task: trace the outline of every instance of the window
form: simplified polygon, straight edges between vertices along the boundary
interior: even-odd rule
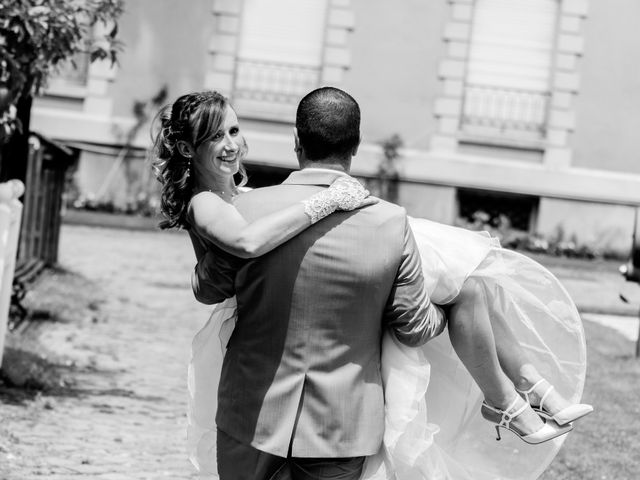
[[[85,87],[88,81],[89,63],[90,65],[89,57],[89,53],[79,53],[74,55],[72,60],[67,60],[59,70],[56,80],[71,85],[81,87]]]
[[[78,52],[72,57],[63,62],[59,63],[49,81],[45,92],[47,95],[67,97],[80,99],[85,97],[87,84],[89,79],[90,57],[90,53],[86,52]],[[87,50],[89,49],[89,45],[87,41]]]
[[[267,115],[275,119],[282,113],[292,111],[302,95],[318,86],[320,77],[325,31],[327,0],[268,0],[245,0],[234,84],[233,99],[239,111]],[[283,107],[274,109],[274,105]]]
[[[540,198],[533,196],[460,189],[457,193],[457,197],[459,209],[458,217],[472,224],[478,215],[482,218],[483,222],[496,227],[507,222],[509,226],[517,230],[528,231],[533,231]]]
[[[464,94],[464,104],[460,130],[470,136],[532,141],[544,140],[545,135],[547,110],[550,96],[551,69],[558,7],[558,0],[476,0],[472,28]]]

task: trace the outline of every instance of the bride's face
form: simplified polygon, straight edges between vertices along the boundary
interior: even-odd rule
[[[225,118],[220,130],[213,135],[211,139],[207,140],[196,149],[196,156],[195,161],[199,163],[203,168],[217,175],[228,176],[236,174],[239,170],[241,158],[241,147],[244,142],[238,122],[237,116],[231,107],[227,107]]]

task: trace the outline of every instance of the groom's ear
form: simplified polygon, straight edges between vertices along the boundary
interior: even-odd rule
[[[293,128],[294,138],[294,150],[298,156],[301,152],[302,148],[301,148],[298,134],[297,129],[296,127]]]
[[[359,146],[361,142],[361,136],[358,141],[358,144],[353,148],[352,152],[352,156],[356,156],[359,148]]]

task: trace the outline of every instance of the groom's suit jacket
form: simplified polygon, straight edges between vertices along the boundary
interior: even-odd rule
[[[194,294],[203,303],[215,303],[236,294],[238,307],[238,319],[223,363],[216,420],[218,428],[239,441],[265,452],[284,457],[290,452],[293,457],[349,457],[375,454],[380,447],[384,429],[384,403],[380,366],[382,329],[391,328],[399,340],[408,345],[420,345],[442,332],[445,323],[441,310],[432,304],[425,292],[419,255],[403,208],[381,201],[374,205],[350,212],[334,213],[269,253],[257,258],[236,263],[219,251],[207,256],[197,265],[193,278]],[[318,169],[306,169],[294,173],[281,185],[253,190],[240,196],[234,204],[249,222],[303,200],[330,184],[341,173]]]

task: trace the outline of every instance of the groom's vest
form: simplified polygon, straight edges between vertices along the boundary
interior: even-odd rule
[[[216,421],[219,429],[241,442],[275,455],[301,457],[350,457],[374,454],[380,447],[384,429],[384,402],[380,370],[380,345],[383,328],[391,327],[404,344],[421,344],[442,330],[440,315],[426,297],[419,259],[404,210],[392,204],[382,201],[364,209],[333,214],[266,255],[244,262],[235,278],[238,318],[223,364]],[[333,181],[338,174],[319,170],[304,170],[293,174],[282,185],[255,190],[240,196],[235,204],[244,217],[251,221],[305,199]]]

